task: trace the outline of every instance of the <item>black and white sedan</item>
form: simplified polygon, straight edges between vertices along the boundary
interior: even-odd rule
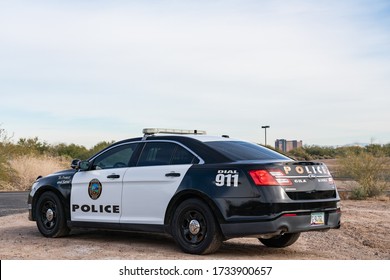
[[[303,231],[323,231],[340,227],[340,199],[332,177],[326,166],[319,162],[297,161],[259,145],[226,137],[207,136],[203,131],[156,129],[144,129],[144,136],[118,142],[106,148],[86,161],[74,160],[71,169],[38,178],[32,186],[28,201],[29,207],[29,219],[36,222],[39,230],[43,236],[50,237],[66,236],[74,227],[169,233],[185,253],[204,254],[215,252],[226,239],[249,236],[257,238],[263,244],[270,247],[285,247],[294,243]]]

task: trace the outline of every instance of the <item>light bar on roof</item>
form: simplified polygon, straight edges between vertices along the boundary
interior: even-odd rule
[[[143,133],[147,135],[151,135],[160,133],[173,134],[202,134],[202,135],[206,134],[206,131],[200,130],[189,130],[177,129],[159,128],[144,128],[143,131]]]

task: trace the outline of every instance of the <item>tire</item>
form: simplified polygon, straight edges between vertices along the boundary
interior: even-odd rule
[[[183,252],[193,254],[208,254],[213,253],[219,249],[222,243],[222,236],[213,214],[209,207],[203,202],[197,199],[188,199],[183,202],[176,208],[171,225],[172,236]]]
[[[66,236],[71,230],[67,227],[65,215],[64,208],[62,204],[57,195],[52,192],[44,192],[39,198],[36,207],[36,220],[37,226],[41,234],[46,237],[57,237]]]
[[[300,235],[300,233],[287,233],[267,239],[259,238],[259,241],[263,244],[268,247],[279,248],[287,247],[291,245],[297,241]]]

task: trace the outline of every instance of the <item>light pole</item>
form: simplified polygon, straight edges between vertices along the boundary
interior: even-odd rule
[[[261,127],[264,129],[265,129],[265,146],[267,146],[267,128],[270,128],[270,126],[268,125],[264,126]]]

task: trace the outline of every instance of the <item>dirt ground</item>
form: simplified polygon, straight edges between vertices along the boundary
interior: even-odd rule
[[[39,233],[34,222],[28,221],[26,213],[0,217],[0,259],[5,260],[15,259],[19,260],[26,259],[62,260],[95,259],[132,260],[189,259],[256,259],[281,260],[294,259],[299,260],[308,259],[321,260],[325,259],[332,260],[390,260],[390,199],[357,201],[342,200],[342,227],[338,230],[331,230],[327,232],[313,232],[303,233],[298,241],[290,247],[282,249],[267,248],[253,238],[232,239],[225,242],[218,252],[211,255],[199,256],[189,255],[181,252],[171,237],[165,235],[155,234],[114,232],[91,230],[74,230],[69,237],[55,239],[45,238]]]

